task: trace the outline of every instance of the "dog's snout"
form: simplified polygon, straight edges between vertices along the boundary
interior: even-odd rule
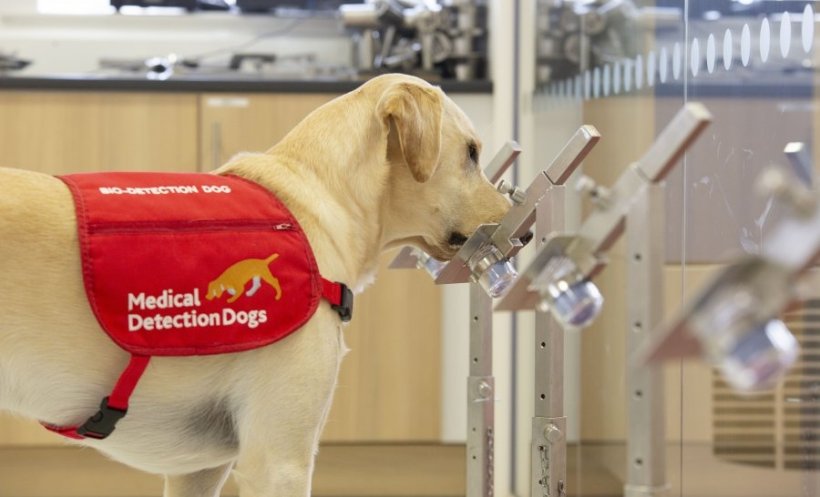
[[[534,235],[533,231],[530,230],[522,236],[519,239],[523,246],[525,246],[533,239]]]

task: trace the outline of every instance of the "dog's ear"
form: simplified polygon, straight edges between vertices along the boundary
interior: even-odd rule
[[[443,102],[440,93],[431,88],[425,88],[419,84],[408,82],[402,82],[390,85],[378,102],[376,112],[389,131],[391,121],[397,132],[401,154],[416,181],[424,183],[434,174],[438,164],[441,146],[441,137]]]

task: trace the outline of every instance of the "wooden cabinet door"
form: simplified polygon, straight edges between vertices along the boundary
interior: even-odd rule
[[[322,439],[335,442],[440,441],[441,392],[440,291],[421,271],[388,271],[386,266],[393,254],[382,257],[380,272],[375,283],[355,300],[354,319],[345,331],[345,340],[351,350],[343,361],[334,403]],[[276,143],[311,111],[335,97],[329,94],[232,95],[226,94],[203,94],[201,100],[201,162],[203,170],[210,170],[222,164],[236,153],[265,151]]]
[[[200,151],[201,167],[203,171],[212,170],[220,166],[238,152],[262,152],[267,150],[280,140],[311,111],[338,96],[334,94],[277,94],[273,95],[259,94],[202,94],[201,99],[201,113],[202,119]]]
[[[0,166],[24,168],[53,174],[82,171],[115,170],[142,170],[195,171],[198,163],[198,102],[196,94],[178,94],[106,92],[42,92],[4,91],[0,96]]]
[[[85,171],[118,170],[148,170],[195,171],[198,163],[198,97],[192,94],[122,93],[78,92],[1,91],[0,98],[0,166],[34,170],[52,174]],[[62,444],[61,438],[47,432],[35,422],[0,414],[0,445],[39,445]]]

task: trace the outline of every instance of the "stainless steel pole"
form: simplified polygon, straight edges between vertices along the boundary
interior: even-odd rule
[[[663,185],[650,184],[639,196],[631,206],[627,215],[626,228],[628,252],[628,269],[627,286],[629,290],[626,357],[627,403],[628,410],[627,479],[625,486],[625,497],[658,497],[668,490],[666,479],[666,459],[664,378],[662,369],[649,367],[637,368],[631,366],[630,360],[639,349],[648,343],[652,330],[657,329],[663,319],[664,297],[663,275],[665,259],[664,226],[664,206]]]
[[[564,414],[564,331],[551,313],[536,311],[535,322],[534,416],[532,422],[531,475],[531,497],[563,497],[566,493],[566,418]],[[544,244],[551,232],[563,232],[565,228],[565,186],[557,185],[552,187],[547,196],[538,205],[536,213],[536,235],[539,246]]]
[[[494,473],[493,451],[494,447],[494,378],[492,374],[492,299],[478,283],[470,283],[470,365],[467,389],[468,408],[467,413],[467,497],[492,497],[494,493],[493,483]]]

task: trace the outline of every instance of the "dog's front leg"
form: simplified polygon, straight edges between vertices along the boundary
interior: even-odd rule
[[[239,487],[239,497],[309,497],[315,456],[318,449],[318,438],[329,404],[306,409],[294,399],[293,405],[297,405],[297,410],[290,412],[302,414],[297,418],[278,418],[268,410],[268,415],[244,421],[244,429],[240,431],[240,450],[234,477]]]
[[[329,411],[341,359],[345,352],[341,328],[336,313],[327,306],[322,306],[304,329],[273,346],[252,351],[244,363],[246,367],[243,382],[236,385],[234,394],[237,399],[236,425],[239,444],[239,452],[233,476],[239,487],[241,497],[309,497],[315,456],[318,450],[319,436]]]
[[[245,453],[241,456],[234,474],[235,480],[238,485],[240,497],[309,497],[310,493],[314,456],[311,450],[297,452],[289,448],[281,449],[272,445],[265,447],[259,446],[249,453]]]
[[[231,470],[233,463],[228,464],[218,467],[184,475],[167,475],[165,479],[164,497],[219,497],[220,492]]]

